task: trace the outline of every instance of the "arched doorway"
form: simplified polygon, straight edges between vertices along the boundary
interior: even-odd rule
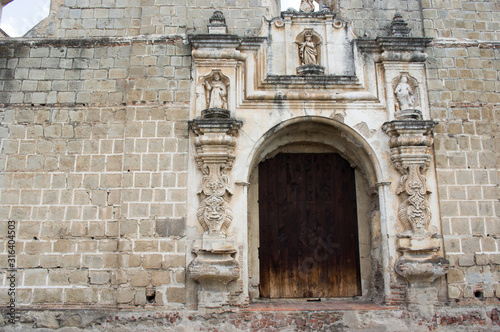
[[[361,295],[359,248],[354,170],[345,159],[335,153],[280,153],[271,158],[263,161],[259,164],[259,226],[260,296],[266,298],[352,297]]]
[[[289,120],[274,127],[259,141],[250,163],[248,199],[248,230],[249,294],[252,299],[263,298],[298,298],[359,297],[363,299],[371,299],[384,296],[384,279],[381,229],[377,180],[380,176],[378,165],[371,148],[361,136],[349,127],[332,119],[306,116]],[[279,189],[280,175],[263,175],[265,165],[276,158],[276,173],[281,169],[286,178],[287,172],[304,172],[302,176],[316,176],[306,172],[305,160],[309,159],[309,168],[318,173],[313,188],[320,202],[306,202],[300,208],[296,205],[304,201],[304,193],[299,194],[297,181],[292,179],[287,189]],[[261,209],[267,204],[284,206],[282,191],[292,189],[291,195],[296,197],[287,203],[292,205],[291,210],[270,208],[264,223],[275,225],[275,229],[261,230]],[[262,178],[271,179],[275,192],[266,195],[276,197],[275,202],[265,202],[267,198],[259,197]],[[265,246],[266,236],[274,233],[275,246],[280,246],[285,253]],[[289,228],[281,220],[289,221],[288,216],[304,215],[303,219]],[[349,183],[349,188],[341,188],[337,194],[335,181]],[[283,162],[281,155],[290,160],[289,170],[278,164]],[[274,277],[274,284],[270,283],[273,272],[277,267],[280,274]],[[276,287],[276,282],[282,283],[283,292]],[[298,237],[304,227],[310,231]],[[315,224],[309,227],[308,220],[315,219]],[[347,211],[339,210],[336,206],[345,207]],[[286,215],[276,219],[276,213]],[[344,242],[349,238],[355,238],[352,242]],[[319,165],[327,165],[323,171]],[[272,251],[272,257],[264,252]],[[327,187],[333,188],[329,192],[325,191]],[[300,241],[306,245],[299,248]],[[351,256],[347,257],[343,252],[348,252]],[[333,174],[340,170],[340,176]],[[267,276],[263,269],[270,271]],[[269,219],[278,221],[273,224]],[[344,237],[335,237],[341,233]]]

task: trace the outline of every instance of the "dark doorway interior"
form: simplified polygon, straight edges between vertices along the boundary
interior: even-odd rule
[[[355,183],[354,170],[345,159],[334,153],[317,153],[303,154],[281,153],[259,164],[259,176],[260,296],[266,298],[305,298],[328,297],[350,297],[361,295]]]

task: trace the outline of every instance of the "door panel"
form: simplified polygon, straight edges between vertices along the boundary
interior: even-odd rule
[[[280,154],[259,164],[260,272],[260,297],[279,298],[326,297],[351,297],[361,294],[359,264],[359,258],[354,171],[347,162],[338,155],[330,154]]]

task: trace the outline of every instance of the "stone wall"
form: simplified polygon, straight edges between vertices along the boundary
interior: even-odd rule
[[[213,1],[205,0],[104,0],[100,1],[78,0],[52,0],[50,16],[26,35],[30,37],[49,37],[64,38],[87,37],[129,37],[145,35],[180,35],[188,33],[206,33],[206,26],[211,15],[217,9],[222,10],[230,27],[229,33],[241,35],[250,34],[255,34],[261,26],[263,15],[276,16],[276,0],[217,0]]]
[[[436,128],[434,146],[435,150],[443,233],[446,256],[452,265],[447,277],[449,298],[463,303],[477,303],[476,299],[494,301],[500,296],[500,243],[498,239],[500,234],[498,176],[500,149],[498,138],[500,115],[500,52],[499,35],[500,8],[498,2],[482,1],[423,1],[423,14],[426,35],[435,38],[428,51],[427,70],[431,116],[440,123]]]
[[[142,305],[146,304],[177,305],[184,302],[185,222],[187,174],[187,126],[189,103],[190,65],[190,49],[181,39],[141,40],[132,42],[88,40],[36,41],[30,42],[4,41],[1,46],[1,88],[0,132],[1,142],[0,169],[0,206],[2,247],[6,250],[7,220],[15,221],[17,234],[16,253],[18,271],[16,300],[21,304],[55,304]],[[7,267],[7,251],[2,251],[1,260],[2,269]],[[1,291],[2,303],[8,303],[7,292]],[[4,287],[9,281],[2,277]]]
[[[367,36],[374,38],[388,36],[392,19],[397,12],[402,14],[403,18],[412,30],[411,37],[423,37],[422,19],[421,14],[420,1],[414,0],[402,0],[398,1],[394,0],[385,1],[379,0],[339,0],[339,12],[341,17],[352,22],[355,33],[360,37]]]

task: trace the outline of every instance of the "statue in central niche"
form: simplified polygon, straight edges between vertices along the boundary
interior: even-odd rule
[[[301,65],[318,65],[318,55],[317,44],[313,40],[311,32],[306,32],[304,42],[298,42],[299,48],[299,56],[301,61]]]

